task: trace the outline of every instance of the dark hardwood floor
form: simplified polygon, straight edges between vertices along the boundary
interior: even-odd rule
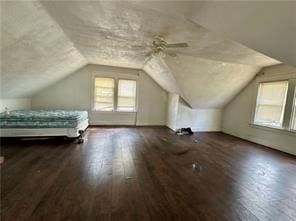
[[[1,213],[2,221],[33,220],[71,220],[75,221],[98,220],[140,220],[169,220],[213,220],[217,221],[230,220],[273,220],[277,221],[296,220],[296,157],[286,154],[221,133],[198,133],[192,136],[177,136],[171,131],[164,127],[116,128],[88,128],[85,143],[80,145],[59,139],[41,140],[2,140],[2,153],[5,157],[5,162],[1,166]]]

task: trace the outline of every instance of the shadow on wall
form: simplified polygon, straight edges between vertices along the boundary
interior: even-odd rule
[[[186,128],[190,127],[193,131],[221,131],[221,124],[222,110],[220,109],[192,109],[188,103],[183,99],[180,96],[179,99],[177,106],[176,121],[176,129],[182,128]]]

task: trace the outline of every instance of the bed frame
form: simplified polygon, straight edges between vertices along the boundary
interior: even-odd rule
[[[89,124],[88,123],[88,119],[86,119],[78,124],[75,128],[0,128],[0,137],[37,137],[58,136],[65,136],[71,138],[78,138],[78,143],[83,143],[83,140],[84,141],[82,136],[84,131],[85,131]]]

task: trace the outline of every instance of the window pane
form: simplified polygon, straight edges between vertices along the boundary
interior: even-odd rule
[[[255,119],[255,123],[258,124],[275,127],[281,127],[282,125],[285,105],[288,86],[288,81],[278,81],[280,82],[275,82],[261,83],[259,86],[256,108]]]
[[[135,111],[136,109],[136,81],[132,80],[119,80],[118,83],[118,101],[117,110],[120,111]]]
[[[96,78],[95,81],[95,104],[94,106],[95,110],[106,111],[113,111],[114,107],[114,79],[110,78]]]

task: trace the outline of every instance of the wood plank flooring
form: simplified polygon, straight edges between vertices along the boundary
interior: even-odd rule
[[[292,156],[221,133],[197,133],[192,136],[177,136],[170,130],[164,127],[114,128],[110,127],[88,128],[85,138],[85,143],[80,145],[59,139],[39,140],[2,140],[2,153],[5,157],[5,162],[1,166],[1,221],[34,220],[67,220],[76,221],[96,220],[100,221],[107,220],[123,221],[128,220],[166,220],[170,221],[179,220],[185,221],[190,220],[273,220],[277,221],[296,220],[296,157]]]

